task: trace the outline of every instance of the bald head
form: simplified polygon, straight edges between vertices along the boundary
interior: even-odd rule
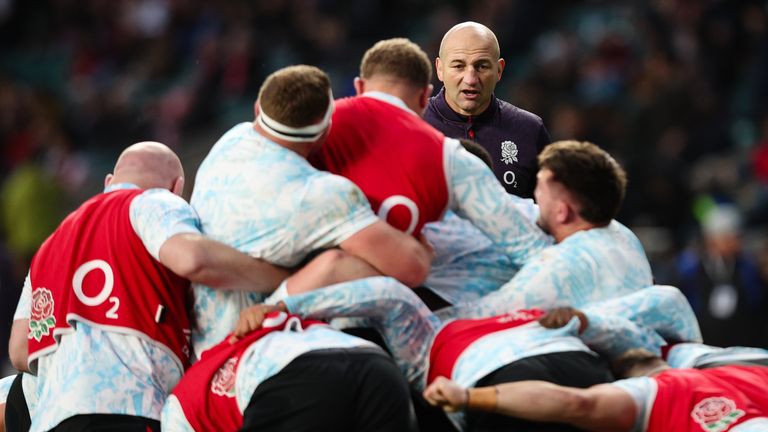
[[[132,183],[143,189],[158,188],[168,189],[179,196],[183,190],[184,173],[181,162],[176,154],[169,148],[163,144],[156,142],[141,142],[127,147],[118,158],[112,174],[106,176],[105,185],[121,183]]]
[[[456,25],[446,32],[440,44],[439,56],[444,58],[447,48],[451,49],[458,46],[470,49],[474,47],[480,48],[489,49],[495,59],[500,59],[500,49],[498,41],[494,33],[487,27],[479,23],[468,21]]]
[[[492,31],[484,25],[474,22],[464,22],[453,27],[445,34],[441,43],[439,55],[434,62],[438,78],[444,84],[446,101],[452,110],[462,115],[469,116],[479,115],[489,107],[496,84],[501,78],[505,63],[500,56],[499,44],[496,37]]]

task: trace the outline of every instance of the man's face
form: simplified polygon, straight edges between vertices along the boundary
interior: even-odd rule
[[[460,30],[449,36],[444,42],[441,57],[436,58],[436,70],[438,79],[444,83],[447,103],[454,111],[467,116],[480,114],[488,107],[491,96],[497,83],[500,79],[504,66],[504,60],[498,58],[498,53],[493,40],[483,37],[472,31],[464,31]]]
[[[540,212],[537,224],[546,232],[551,233],[551,229],[556,220],[557,206],[560,200],[559,198],[562,186],[552,179],[553,173],[547,169],[541,169],[537,174],[537,184],[534,193],[535,200],[539,207]]]

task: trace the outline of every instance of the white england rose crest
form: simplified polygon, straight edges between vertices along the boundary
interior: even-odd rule
[[[237,357],[234,357],[227,360],[227,361],[216,373],[212,379],[211,384],[211,390],[215,395],[230,397],[230,398],[235,397],[235,367],[237,363]]]
[[[508,165],[518,161],[517,157],[518,153],[518,149],[516,145],[513,141],[506,140],[501,143],[502,158],[501,159],[504,163]]]
[[[713,432],[720,432],[725,430],[740,418],[745,415],[744,411],[737,408],[733,400],[723,397],[709,397],[696,404],[691,413],[691,417],[699,424],[704,431]]]
[[[28,339],[34,339],[39,342],[43,336],[47,336],[51,334],[56,323],[54,315],[54,299],[51,291],[44,287],[40,287],[33,290],[32,297],[31,314],[28,326],[29,330]]]

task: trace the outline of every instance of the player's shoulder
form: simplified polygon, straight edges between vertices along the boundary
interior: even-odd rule
[[[324,195],[329,196],[342,194],[346,195],[360,192],[359,188],[350,180],[345,177],[327,172],[318,170],[308,177],[305,183],[306,191],[320,197]]]

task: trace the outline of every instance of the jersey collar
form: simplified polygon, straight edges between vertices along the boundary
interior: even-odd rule
[[[111,192],[116,190],[137,189],[141,189],[137,185],[130,183],[119,183],[115,184],[112,184],[108,186],[105,187],[104,192],[104,193]]]
[[[378,91],[369,91],[362,94],[363,97],[368,97],[386,102],[392,105],[396,106],[417,116],[419,115],[409,108],[407,106],[404,101],[397,97],[390,94]]]

